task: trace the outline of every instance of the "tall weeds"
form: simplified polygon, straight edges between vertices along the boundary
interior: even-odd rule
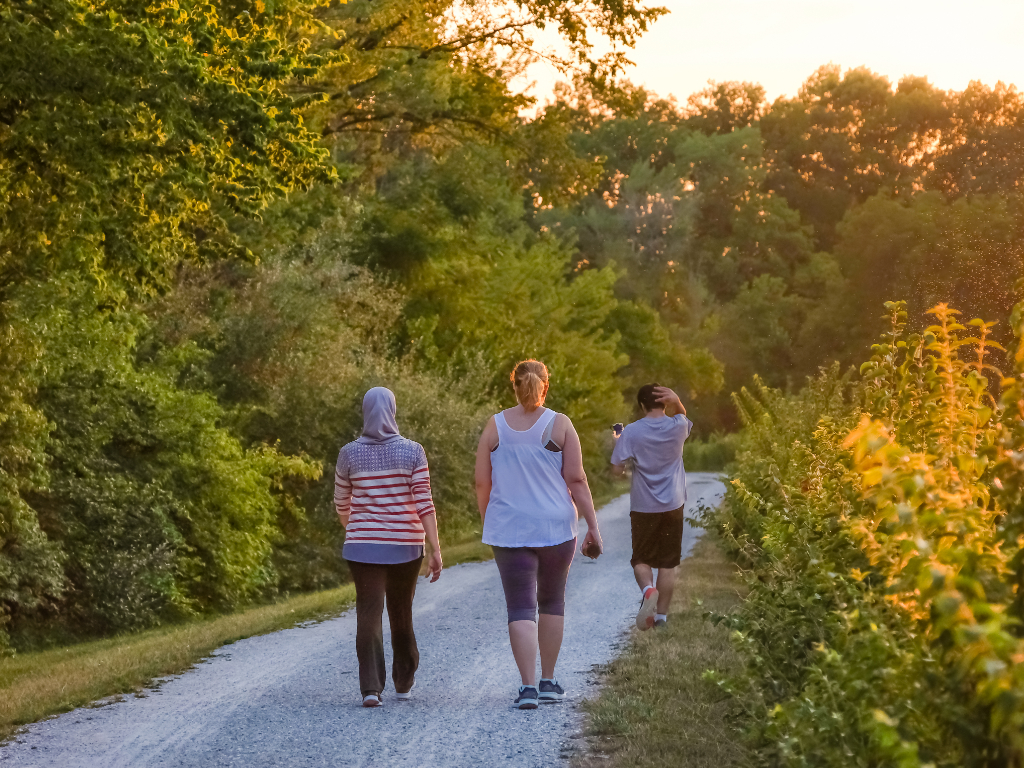
[[[999,371],[990,359],[1003,349],[991,339],[991,322],[959,323],[957,312],[943,303],[930,310],[934,322],[921,333],[908,333],[903,302],[886,303],[890,327],[856,377],[825,371],[798,395],[788,397],[759,385],[735,398],[745,425],[726,502],[713,518],[748,571],[751,595],[737,613],[716,619],[731,626],[748,663],[744,675],[721,683],[740,695],[764,765],[805,766],[1024,766],[1024,640],[1021,592],[1024,540],[1024,343],[1018,343],[1013,376],[1001,380],[1002,397],[992,396]],[[1019,306],[1012,319],[1018,340],[1024,335],[1024,310]]]

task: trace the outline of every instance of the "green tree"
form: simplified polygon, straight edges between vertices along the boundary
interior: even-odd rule
[[[952,95],[952,127],[943,138],[942,146],[935,159],[935,169],[929,173],[929,187],[943,191],[949,197],[972,194],[1021,193],[1024,176],[1024,95],[1015,86],[998,83],[992,88],[973,80],[964,91]]]
[[[578,269],[615,267],[621,271],[615,290],[619,297],[656,308],[667,328],[667,344],[640,345],[639,338],[659,339],[661,335],[617,325],[632,350],[630,370],[649,379],[684,381],[698,401],[697,413],[720,426],[729,403],[713,396],[721,386],[739,387],[749,379],[754,361],[779,366],[766,373],[774,383],[801,372],[807,358],[793,345],[826,343],[830,338],[816,326],[823,318],[812,311],[816,302],[834,289],[836,274],[827,255],[815,255],[810,231],[784,199],[768,190],[768,169],[758,128],[749,125],[762,111],[756,86],[725,83],[693,98],[689,113],[632,86],[600,87],[584,85],[580,93],[569,94],[546,111],[576,128],[570,142],[602,169],[600,179],[585,186],[584,193],[560,206],[535,212],[536,225],[552,232],[575,233],[579,241]],[[778,280],[763,283],[784,294],[785,334],[776,333],[770,321],[758,322],[747,305],[754,282],[769,275]],[[728,356],[724,372],[708,349]],[[737,109],[737,116],[717,114],[716,110]],[[626,310],[631,319],[640,320],[640,314]]]
[[[948,201],[939,192],[927,192],[905,200],[879,194],[848,213],[838,228],[839,239],[834,252],[852,287],[845,307],[848,317],[857,318],[859,327],[850,326],[861,349],[882,330],[880,319],[856,309],[871,297],[902,295],[909,296],[908,308],[918,314],[941,302],[954,301],[972,316],[993,317],[1007,316],[1016,298],[1014,287],[1024,274],[1024,210],[1020,198],[995,195],[977,195]]]
[[[687,100],[687,124],[707,134],[726,134],[735,130],[756,126],[767,110],[767,104],[764,87],[754,83],[729,81],[716,83],[712,81],[706,89],[690,95]]]
[[[30,611],[58,606],[67,579],[82,623],[115,628],[153,621],[171,605],[225,606],[247,599],[271,582],[265,544],[252,545],[245,537],[267,533],[263,521],[276,504],[265,486],[287,469],[280,461],[245,453],[215,422],[222,417],[210,397],[176,389],[176,373],[137,369],[130,353],[139,318],[126,309],[132,300],[166,288],[179,264],[242,254],[227,226],[227,217],[254,216],[277,194],[332,177],[315,135],[304,127],[297,102],[282,86],[312,76],[331,56],[313,55],[293,33],[314,23],[299,5],[269,15],[261,3],[229,9],[193,2],[157,4],[47,0],[0,6],[0,312],[0,331],[7,341],[0,363],[0,395],[5,411],[1,441],[4,521],[0,528],[0,613],[22,621]],[[173,484],[180,515],[195,514],[191,533],[164,525]],[[136,439],[151,443],[127,465],[109,458],[112,447]],[[235,473],[236,490],[204,476],[220,470]]]
[[[288,43],[247,12],[227,24],[214,6],[189,1],[148,6],[130,2],[101,4],[77,0],[17,1],[0,7],[0,69],[5,75],[0,101],[0,290],[4,295],[29,280],[44,280],[63,271],[90,276],[116,299],[122,291],[148,293],[164,285],[182,259],[208,259],[231,251],[233,243],[225,225],[224,213],[255,215],[275,194],[330,176],[315,137],[303,125],[297,102],[282,89],[283,80],[312,77],[323,58]]]
[[[469,145],[436,160],[422,158],[394,171],[360,222],[351,248],[363,262],[395,271],[407,292],[408,302],[403,313],[403,348],[434,370],[470,370],[482,362],[489,372],[479,398],[489,402],[510,397],[507,376],[518,359],[536,356],[550,365],[554,378],[551,403],[578,421],[588,448],[596,446],[597,435],[621,409],[621,397],[613,375],[627,362],[618,349],[618,336],[605,330],[605,322],[617,304],[611,289],[616,277],[611,270],[573,272],[574,248],[555,235],[534,233],[524,221],[524,201],[513,166],[503,166],[501,148]],[[511,169],[505,174],[494,173],[494,167]]]
[[[888,79],[861,67],[843,73],[837,65],[822,66],[802,85],[796,98],[778,98],[760,122],[771,172],[769,183],[814,229],[817,246],[827,251],[835,241],[835,228],[848,209],[880,192],[911,191],[931,162],[941,137],[949,127],[950,109],[947,95],[919,77],[904,77],[894,90]]]

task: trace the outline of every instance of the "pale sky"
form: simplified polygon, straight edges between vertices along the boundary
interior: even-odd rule
[[[673,95],[682,103],[689,94],[704,88],[708,80],[750,80],[765,86],[770,101],[781,95],[794,95],[802,82],[820,65],[832,62],[846,69],[864,65],[896,82],[905,74],[924,75],[939,88],[960,90],[975,78],[991,86],[1000,80],[1024,88],[1024,0],[936,0],[708,0],[653,0],[650,4],[667,6],[672,12],[658,21],[628,56],[636,63],[626,76],[662,96]],[[529,77],[537,83],[530,92],[544,102],[556,81],[562,78],[549,65],[535,65]]]

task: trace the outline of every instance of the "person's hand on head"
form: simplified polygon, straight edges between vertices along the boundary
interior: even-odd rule
[[[686,410],[679,397],[673,390],[667,387],[658,386],[653,390],[656,397],[656,401],[665,406],[666,410],[670,407],[674,407],[678,413],[686,414]]]
[[[441,554],[437,549],[431,552],[428,561],[428,571],[431,583],[436,582],[440,577],[443,566]]]

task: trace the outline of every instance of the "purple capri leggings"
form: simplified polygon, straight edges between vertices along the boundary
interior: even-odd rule
[[[524,620],[536,621],[538,610],[542,614],[564,616],[566,579],[575,552],[576,542],[575,538],[557,545],[544,547],[524,547],[510,548],[494,546],[493,551],[505,594],[509,622]]]

